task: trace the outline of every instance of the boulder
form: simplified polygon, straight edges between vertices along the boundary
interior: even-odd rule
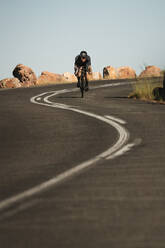
[[[125,79],[136,78],[136,72],[130,67],[126,66],[117,68],[117,69],[111,66],[106,66],[108,67],[104,67],[103,72],[103,78],[106,79]]]
[[[131,67],[127,66],[123,66],[125,67],[121,67],[117,68],[117,79],[132,79],[136,78],[136,74],[135,69],[134,71]]]
[[[103,72],[103,78],[106,79],[117,79],[117,73],[115,68],[111,66],[106,66],[108,67],[104,67]]]
[[[45,71],[43,72],[42,72],[40,77],[38,79],[37,84],[41,85],[44,84],[50,84],[57,83],[66,82],[66,78],[62,75],[61,74],[57,74],[46,71]]]
[[[7,78],[0,81],[0,88],[17,88],[21,87],[21,85],[20,81],[16,78]]]
[[[77,82],[77,77],[74,75],[68,72],[65,72],[63,75],[65,79],[69,82]]]
[[[101,73],[99,72],[92,72],[92,74],[87,73],[87,77],[89,81],[102,80],[103,79]]]
[[[101,73],[99,72],[93,72],[92,75],[92,80],[102,80],[103,79]]]
[[[33,70],[30,68],[21,64],[17,65],[13,71],[13,73],[14,77],[18,78],[20,82],[26,86],[27,83],[27,86],[34,85],[36,85],[37,81],[37,78]]]
[[[148,66],[144,68],[146,69],[142,72],[141,73],[139,76],[140,78],[149,77],[160,77],[161,75],[161,69],[155,66]]]

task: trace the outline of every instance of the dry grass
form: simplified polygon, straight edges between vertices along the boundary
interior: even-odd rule
[[[133,85],[133,91],[129,96],[129,98],[134,98],[144,100],[155,100],[155,96],[153,94],[153,90],[157,87],[162,87],[162,81],[161,79],[157,81],[154,80],[156,79],[140,79],[140,81],[139,79],[135,85]]]

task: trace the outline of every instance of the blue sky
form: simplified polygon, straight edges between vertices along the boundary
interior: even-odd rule
[[[45,70],[56,73],[73,72],[74,57],[82,50],[86,49],[91,56],[94,71],[98,71],[102,72],[103,67],[110,65],[116,67],[130,65],[139,73],[144,65],[155,65],[165,69],[165,34],[164,30],[165,22],[165,0],[159,0],[98,0],[27,0],[0,0],[0,29],[1,34],[0,45],[1,49],[0,58],[0,79],[12,76],[12,71],[17,64],[21,63],[31,67],[38,75]]]

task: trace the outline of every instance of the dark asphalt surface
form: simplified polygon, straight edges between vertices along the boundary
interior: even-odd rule
[[[130,143],[138,138],[142,138],[142,143],[124,155],[113,160],[107,161],[103,160],[91,168],[63,183],[16,205],[11,208],[0,212],[0,248],[26,248],[41,247],[75,248],[80,247],[93,248],[97,247],[108,248],[165,248],[165,147],[164,128],[165,118],[164,110],[165,105],[147,103],[133,100],[126,98],[133,86],[120,86],[91,90],[86,94],[84,99],[79,98],[80,92],[69,93],[52,97],[52,101],[75,106],[80,109],[104,116],[111,115],[127,121],[126,127],[130,133]],[[43,92],[75,87],[71,85],[62,85],[36,88],[19,89],[0,91],[0,201],[15,195],[33,187],[101,153],[113,145],[117,138],[117,131],[100,121],[90,117],[69,111],[37,105],[30,103],[30,98]],[[90,83],[96,86],[107,82]]]

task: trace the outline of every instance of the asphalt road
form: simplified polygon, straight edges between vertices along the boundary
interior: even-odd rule
[[[115,144],[119,138],[116,128],[96,118],[73,111],[33,103],[29,100],[35,96],[47,92],[58,91],[64,89],[73,89],[75,85],[66,85],[24,89],[5,90],[0,92],[0,248],[26,248],[41,247],[75,248],[79,247],[100,248],[165,248],[165,240],[165,150],[164,126],[165,120],[164,105],[147,103],[133,100],[127,98],[132,86],[128,85],[100,88],[93,88],[110,82],[92,82],[91,89],[86,95],[84,99],[80,99],[80,93],[75,91],[52,96],[49,101],[72,106],[76,109],[100,116],[112,116],[124,120],[126,124],[118,124],[128,130],[130,136],[127,143],[131,144],[140,139],[141,143],[133,147],[122,155],[110,160],[101,159],[88,168],[60,182],[42,190],[31,196],[16,200],[10,205],[8,201],[3,209],[2,203],[19,195],[70,170],[104,152]],[[42,97],[37,103],[43,103]]]

